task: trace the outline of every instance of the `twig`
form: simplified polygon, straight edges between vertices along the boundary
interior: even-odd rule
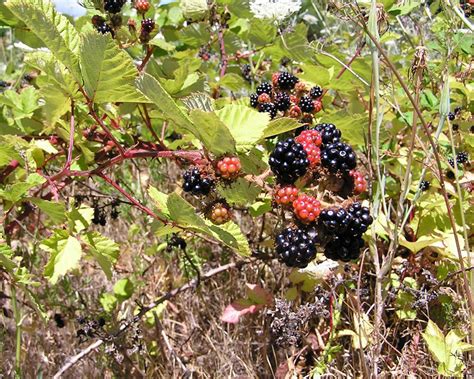
[[[147,48],[147,52],[143,60],[138,68],[138,71],[141,72],[143,71],[146,66],[146,65],[152,56],[154,51],[154,46],[148,46]]]
[[[228,59],[225,48],[224,36],[223,27],[221,26],[219,27],[218,36],[219,43],[221,58],[221,64],[220,77],[223,77],[226,73],[228,63]]]
[[[75,110],[74,100],[72,98],[71,101],[71,108],[70,129],[69,144],[67,158],[64,170],[69,170],[71,166],[72,162],[72,157],[74,144],[75,122],[75,118],[74,114]]]
[[[180,287],[176,288],[162,296],[148,305],[142,308],[139,313],[126,323],[122,325],[118,331],[112,335],[113,339],[120,336],[132,325],[140,321],[143,316],[160,304],[170,299],[187,290],[194,288],[198,280],[194,279]],[[82,359],[104,344],[105,340],[103,339],[99,339],[77,354],[66,359],[66,363],[59,369],[53,377],[53,379],[58,379],[68,370],[76,364]],[[210,270],[201,276],[202,280],[207,280],[218,274],[234,268],[240,268],[247,264],[251,263],[253,261],[242,261],[240,262],[232,263]]]

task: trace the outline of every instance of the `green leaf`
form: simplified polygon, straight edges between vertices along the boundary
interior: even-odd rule
[[[6,269],[6,271],[12,275],[14,275],[14,271],[16,267],[15,263],[12,259],[14,254],[10,247],[5,244],[0,244],[0,267],[2,267]]]
[[[171,121],[177,125],[178,127],[188,131],[197,136],[198,136],[197,130],[194,128],[190,119],[181,109],[163,87],[155,78],[148,74],[145,74],[137,80],[137,87],[147,98],[153,102],[162,113],[164,118]]]
[[[116,297],[113,294],[109,293],[105,293],[103,294],[102,294],[99,300],[99,301],[103,308],[105,312],[110,312],[114,310],[117,305],[118,301]]]
[[[138,74],[137,70],[128,54],[123,50],[119,48],[109,34],[104,35],[95,31],[91,31],[83,36],[81,46],[80,61],[83,74],[86,92],[93,101],[98,103],[113,102],[143,102],[144,100],[137,92],[134,84]]]
[[[94,210],[90,207],[82,203],[79,208],[74,207],[71,211],[67,213],[68,220],[69,226],[70,231],[74,233],[79,233],[88,227],[91,223],[93,216]]]
[[[238,151],[249,150],[259,141],[264,137],[264,132],[268,125],[271,117],[266,113],[261,113],[253,109],[243,105],[229,105],[216,112],[221,121],[228,127],[236,142]]]
[[[117,261],[120,251],[119,245],[113,241],[108,238],[103,236],[96,232],[90,232],[86,234],[85,241],[89,247],[89,251],[99,264],[109,280],[112,278],[112,265]]]
[[[266,138],[277,135],[296,129],[302,125],[296,120],[291,118],[282,117],[271,121],[265,129],[264,132],[264,138]]]
[[[36,198],[27,199],[32,203],[37,205],[55,224],[59,224],[63,222],[67,219],[66,214],[66,209],[64,203],[54,201],[50,201]]]
[[[407,248],[414,253],[416,253],[426,247],[431,246],[435,244],[440,241],[442,241],[445,239],[442,237],[436,237],[436,238],[429,236],[422,236],[419,238],[414,242],[410,242],[406,240],[403,236],[401,236],[400,241],[400,245],[401,245]]]
[[[228,203],[238,205],[245,206],[250,203],[254,202],[256,198],[261,192],[260,187],[252,183],[247,181],[243,178],[239,178],[230,185],[222,185],[218,187],[218,191],[220,195],[226,199]]]
[[[208,231],[206,225],[202,218],[198,215],[194,207],[176,193],[173,193],[168,196],[167,204],[170,214],[171,219],[175,221],[184,226],[187,226],[199,228],[204,231]]]
[[[197,109],[190,112],[190,117],[199,132],[199,138],[206,148],[208,150],[218,156],[228,153],[235,153],[235,140],[227,127],[218,117],[214,112],[205,112]]]
[[[77,81],[80,82],[79,60],[78,55],[80,50],[78,33],[74,27],[66,17],[58,13],[50,0],[7,0],[6,5],[13,14],[25,23],[55,56],[55,57],[69,69]]]
[[[126,278],[119,280],[114,286],[113,290],[115,295],[119,301],[124,301],[130,298],[133,294],[134,290],[134,286],[131,280],[127,278]]]
[[[149,195],[152,199],[159,212],[163,214],[167,217],[168,217],[169,219],[170,215],[167,203],[168,199],[168,195],[159,191],[155,187],[151,186],[148,189],[148,193]]]
[[[56,231],[51,238],[43,241],[40,247],[45,250],[51,253],[50,259],[45,268],[44,274],[52,284],[56,284],[60,277],[65,275],[72,270],[78,267],[82,254],[82,250],[80,242],[75,238],[69,235],[64,231]]]
[[[17,202],[25,196],[29,190],[46,181],[41,175],[34,173],[35,174],[30,174],[27,178],[25,182],[15,183],[11,185],[7,185],[4,190],[0,189],[0,197],[13,203]]]
[[[246,82],[241,75],[238,75],[234,73],[228,73],[223,77],[221,78],[219,82],[218,82],[220,86],[224,87],[232,91],[237,92],[241,90],[246,87]]]

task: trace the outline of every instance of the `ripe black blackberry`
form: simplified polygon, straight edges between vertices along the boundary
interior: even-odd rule
[[[197,196],[201,195],[205,195],[209,194],[209,193],[212,188],[214,184],[213,180],[207,177],[203,177],[199,169],[195,168],[192,168],[183,173],[183,178],[184,182],[183,185],[183,189],[185,192],[189,192]]]
[[[452,158],[448,158],[448,164],[452,167],[454,168],[455,162],[455,160],[451,157]]]
[[[278,87],[283,90],[293,90],[296,84],[300,80],[295,76],[287,72],[281,72],[278,77]]]
[[[424,192],[425,191],[427,191],[430,187],[431,185],[429,181],[424,180],[420,182],[419,186],[420,190]]]
[[[370,213],[369,208],[365,207],[359,202],[356,202],[347,208],[347,212],[351,215],[352,219],[348,228],[346,232],[349,236],[359,237],[368,230],[369,226],[373,223],[373,219]]]
[[[448,118],[450,121],[454,121],[456,116],[455,113],[451,112],[448,113]]]
[[[259,105],[259,112],[264,112],[269,113],[271,118],[273,119],[277,114],[277,109],[274,103],[264,103]]]
[[[273,87],[271,83],[269,82],[264,82],[257,86],[256,91],[257,95],[260,95],[265,93],[269,95],[273,94],[272,93]]]
[[[311,234],[302,229],[297,229],[287,228],[277,235],[275,241],[276,251],[276,255],[279,261],[291,267],[305,268],[316,256],[316,248],[315,244],[317,241],[317,234],[309,235]]]
[[[155,21],[152,19],[149,18],[147,19],[142,20],[141,25],[142,29],[142,33],[151,33],[155,27]]]
[[[355,154],[351,146],[347,144],[340,142],[336,142],[338,143],[329,144],[322,150],[321,159],[322,166],[326,168],[333,173],[340,171],[347,171],[351,170],[355,168],[357,164],[357,159]]]
[[[459,130],[459,124],[453,124],[452,126],[452,130],[455,132]]]
[[[104,23],[103,24],[97,25],[96,28],[97,31],[102,34],[106,34],[109,33],[113,35],[113,30],[108,24]]]
[[[345,233],[338,235],[333,235],[332,239],[326,244],[324,253],[327,258],[333,260],[340,260],[344,262],[348,262],[355,259],[359,258],[360,254],[360,249],[364,246],[364,242],[362,238]]]
[[[287,93],[283,92],[279,92],[275,95],[274,102],[274,103],[277,109],[284,112],[285,111],[291,108],[291,101],[290,97]]]
[[[250,96],[250,106],[254,108],[257,108],[258,104],[258,96],[260,96],[255,93],[252,93]]]
[[[336,128],[337,127],[333,124],[329,123],[322,123],[315,126],[315,129],[321,133],[322,139],[322,146],[324,147],[325,145],[334,143],[339,142],[342,134],[340,130]]]
[[[104,3],[104,10],[109,13],[115,14],[120,12],[123,6],[126,2],[126,0],[105,0]]]
[[[302,111],[302,112],[309,113],[313,112],[315,107],[314,106],[312,98],[309,96],[302,96],[299,102],[299,106]]]
[[[311,98],[315,99],[319,99],[323,94],[323,89],[319,86],[315,86],[311,88],[310,93]]]
[[[292,138],[288,138],[287,140],[278,142],[274,150],[270,155],[269,162],[271,169],[276,176],[279,182],[287,184],[291,184],[306,173],[310,163],[306,152],[301,144],[295,142]]]
[[[456,162],[461,165],[467,163],[469,159],[469,156],[467,152],[463,151],[458,153],[457,152],[456,158]]]
[[[323,209],[320,214],[318,219],[324,231],[328,234],[340,234],[344,232],[349,226],[352,220],[352,216],[345,209],[341,208],[334,208],[332,209]]]
[[[252,82],[251,70],[251,66],[249,64],[245,64],[241,66],[241,73],[244,79],[248,82]]]

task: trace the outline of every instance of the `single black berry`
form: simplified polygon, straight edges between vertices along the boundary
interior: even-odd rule
[[[284,112],[285,111],[291,108],[291,102],[290,97],[287,93],[283,92],[279,92],[275,95],[274,102],[274,103],[277,109]]]
[[[320,132],[322,139],[322,146],[324,147],[325,145],[334,143],[339,142],[342,134],[340,130],[336,128],[337,127],[333,124],[329,123],[323,123],[315,126],[315,129]]]
[[[451,157],[452,158],[448,158],[448,164],[452,167],[454,168],[455,162],[455,160]]]
[[[277,115],[277,109],[274,103],[261,103],[259,107],[259,112],[265,112],[269,113],[272,119]]]
[[[459,130],[459,124],[453,124],[452,126],[452,130],[455,132]]]
[[[313,102],[312,98],[309,96],[302,96],[299,102],[299,106],[302,111],[306,113],[310,113],[313,112],[314,108],[315,108]]]
[[[462,108],[460,107],[456,107],[454,110],[454,112],[456,115],[460,113]]]
[[[252,80],[251,71],[251,67],[249,64],[245,64],[241,66],[241,73],[243,77],[246,81],[251,82]]]
[[[449,112],[451,113],[448,113],[448,119],[451,121],[455,120],[455,116],[456,117],[454,113],[453,112]]]
[[[311,88],[310,93],[311,98],[316,99],[318,99],[323,95],[323,91],[321,87],[319,86],[315,86]]]
[[[108,24],[104,23],[103,24],[97,25],[96,28],[97,31],[102,34],[106,34],[109,33],[113,35],[113,30]]]
[[[152,19],[148,18],[141,21],[142,32],[148,33],[148,34],[152,32],[155,27],[155,21]]]
[[[304,230],[302,229],[297,229],[287,228],[277,235],[275,240],[276,250],[276,255],[279,261],[290,267],[304,268],[316,257],[316,251],[317,233],[312,235]]]
[[[424,180],[420,182],[419,187],[421,191],[427,191],[430,187],[431,185],[429,181]]]
[[[273,94],[272,93],[273,87],[271,83],[267,82],[264,82],[257,86],[256,91],[257,95],[260,95],[265,93],[269,95]]]
[[[346,234],[356,237],[360,236],[367,231],[369,226],[373,223],[373,219],[370,213],[369,208],[365,207],[359,202],[355,202],[348,207],[347,211],[352,217],[350,224],[346,230]]]
[[[254,108],[257,108],[258,104],[258,95],[255,93],[254,93],[250,95],[250,106]]]
[[[332,234],[334,233],[339,234],[344,232],[349,226],[352,220],[352,216],[345,209],[341,208],[334,208],[332,209],[323,209],[320,214],[318,219],[321,225],[327,234]]]
[[[295,142],[292,138],[288,138],[287,140],[278,142],[274,150],[270,155],[269,162],[272,171],[280,182],[290,184],[294,183],[297,179],[305,174],[308,168],[310,163],[306,152],[301,144]]]
[[[209,193],[212,188],[214,184],[213,180],[207,177],[203,177],[199,169],[195,168],[192,168],[183,173],[183,178],[184,182],[183,185],[183,189],[185,192],[189,192],[197,196],[201,195],[205,195],[209,194]]]
[[[126,1],[127,0],[105,0],[104,3],[104,10],[107,12],[114,14],[119,13],[121,10]]]
[[[447,170],[446,173],[446,177],[451,180],[454,180],[455,179],[455,175],[453,171],[449,170]]]
[[[54,316],[54,320],[58,328],[64,328],[65,326],[65,322],[62,315],[58,313],[57,312]]]
[[[456,158],[456,162],[459,164],[464,164],[468,162],[469,160],[469,156],[467,152],[463,151],[458,153],[457,152]]]
[[[322,151],[321,156],[321,160],[323,167],[327,168],[330,172],[347,171],[351,170],[355,168],[357,163],[357,159],[355,154],[351,146],[347,144],[340,142],[327,145]]]
[[[287,90],[291,90],[295,87],[296,83],[298,83],[299,79],[295,76],[287,72],[281,72],[278,77],[278,85],[280,89]]]
[[[326,244],[324,254],[329,259],[336,260],[340,260],[346,262],[357,259],[360,255],[360,250],[364,245],[363,239],[359,236],[353,236],[347,233],[344,233],[339,235],[333,235],[332,239]]]

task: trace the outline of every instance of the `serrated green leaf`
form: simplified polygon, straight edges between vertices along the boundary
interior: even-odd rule
[[[79,208],[74,207],[71,211],[67,213],[68,221],[70,230],[75,233],[79,233],[88,227],[91,223],[93,216],[94,210],[90,207],[82,203]]]
[[[170,214],[171,219],[184,226],[196,227],[206,231],[207,229],[206,225],[202,218],[200,218],[193,206],[190,204],[176,193],[173,193],[168,196],[167,202],[167,206]]]
[[[64,231],[58,231],[50,238],[42,243],[41,247],[51,253],[50,259],[45,268],[44,274],[52,284],[56,284],[58,280],[72,270],[78,267],[82,254],[82,250],[81,245],[77,239],[64,233]]]
[[[254,147],[256,143],[264,137],[264,132],[268,125],[271,117],[266,113],[262,113],[243,105],[229,105],[216,112],[221,121],[228,127],[235,140],[238,151],[249,150]]]
[[[5,244],[0,244],[0,267],[7,269],[5,270],[11,274],[14,274],[14,269],[16,268],[16,264],[15,263],[12,259],[13,255],[13,252],[10,247]]]
[[[302,125],[296,120],[291,118],[282,117],[271,121],[265,129],[264,132],[264,138],[266,138],[277,135],[296,129]]]
[[[30,174],[27,178],[25,182],[18,182],[11,185],[7,185],[4,190],[0,190],[0,197],[13,203],[18,202],[21,198],[25,196],[29,190],[46,181],[40,174],[34,173],[35,174]]]
[[[148,74],[145,74],[137,80],[137,87],[143,94],[145,96],[154,103],[161,112],[163,116],[166,120],[170,120],[180,128],[188,131],[197,136],[199,135],[193,126],[191,121],[189,118],[181,109],[163,87],[155,78]]]
[[[238,75],[234,73],[229,73],[222,77],[219,82],[219,85],[228,89],[232,91],[237,92],[239,91],[246,86],[246,82],[241,75]]]
[[[213,105],[214,100],[207,94],[198,92],[199,93],[194,93],[188,96],[180,99],[185,104],[189,111],[196,110],[194,109],[199,109],[205,112],[210,112],[214,111],[214,103]]]
[[[130,279],[126,278],[119,280],[114,286],[113,290],[115,295],[119,301],[124,301],[128,299],[132,296],[134,291],[134,287],[133,283]]]
[[[206,112],[196,109],[190,112],[190,117],[199,132],[200,141],[203,143],[206,149],[218,156],[223,155],[227,153],[231,154],[235,152],[235,140],[227,127],[218,117],[214,112]]]
[[[96,232],[90,232],[86,234],[84,241],[85,241],[89,247],[89,251],[97,261],[101,267],[105,274],[109,280],[112,278],[112,266],[117,260],[119,255],[120,249],[118,244],[108,238],[103,236]]]
[[[271,199],[267,198],[269,199],[265,199],[265,201],[258,201],[254,203],[248,208],[249,212],[249,214],[253,217],[258,217],[267,212],[271,211],[273,208]]]
[[[67,219],[66,214],[66,208],[64,203],[54,201],[50,201],[36,198],[32,198],[28,200],[32,203],[37,205],[55,224],[59,224],[63,222]]]
[[[79,56],[79,35],[77,31],[68,19],[64,16],[57,12],[53,4],[50,0],[7,0],[6,5],[10,11],[27,25],[32,31],[50,50],[55,55],[57,59],[67,67],[78,82],[80,82]]]
[[[109,34],[104,35],[95,31],[91,31],[83,36],[81,45],[80,62],[84,79],[85,89],[90,98],[96,103],[115,102],[141,102],[145,101],[136,90],[135,85],[135,81],[138,75],[138,72],[131,59],[123,50],[119,48]]]
[[[155,187],[151,186],[148,189],[148,193],[149,195],[152,199],[156,207],[158,208],[159,212],[163,214],[167,217],[171,216],[170,215],[167,203],[168,199],[168,195],[158,190]]]
[[[255,200],[261,191],[260,187],[252,183],[247,181],[243,178],[239,178],[230,185],[231,186],[223,185],[218,187],[218,191],[221,196],[230,204],[245,206]]]

